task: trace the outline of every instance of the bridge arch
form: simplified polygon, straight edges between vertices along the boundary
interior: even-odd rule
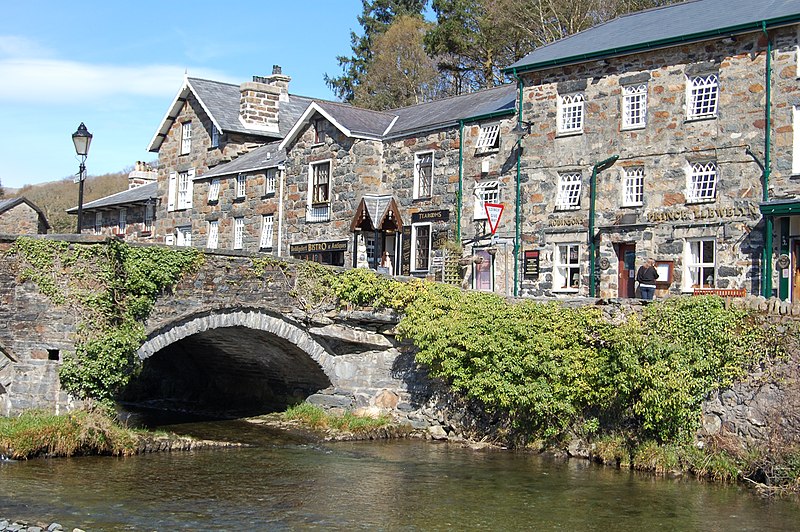
[[[335,357],[303,328],[267,310],[254,308],[216,309],[193,314],[163,325],[152,331],[137,352],[144,369],[123,394],[123,399],[133,402],[162,401],[173,407],[224,410],[252,413],[259,413],[273,409],[279,409],[336,384]]]

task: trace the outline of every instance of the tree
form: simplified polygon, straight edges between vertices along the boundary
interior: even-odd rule
[[[625,13],[671,3],[676,0],[575,0],[568,2],[557,0],[433,0],[432,7],[437,15],[437,24],[426,37],[426,49],[436,60],[440,71],[456,94],[493,86],[503,82],[502,70],[536,48],[568,36]]]
[[[373,59],[368,65],[360,83],[354,87],[353,103],[361,107],[383,110],[421,103],[435,98],[439,92],[438,87],[439,75],[433,62],[426,53],[423,44],[423,39],[430,25],[419,17],[405,16],[397,17],[385,32],[375,37],[372,50],[374,55]]]
[[[404,15],[411,15],[420,16],[428,0],[362,0],[363,12],[357,19],[365,32],[361,37],[351,30],[351,48],[354,55],[350,57],[338,56],[337,61],[343,72],[340,77],[332,77],[325,73],[324,79],[329,88],[334,92],[339,99],[349,102],[353,100],[355,87],[361,83],[368,67],[374,56],[373,45],[374,39],[388,28],[396,17]]]

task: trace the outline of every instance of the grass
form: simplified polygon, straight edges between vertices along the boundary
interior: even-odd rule
[[[86,454],[129,455],[136,453],[139,432],[118,426],[112,418],[98,410],[79,410],[63,415],[57,415],[34,411],[26,412],[17,417],[0,417],[0,453],[11,459],[25,459],[40,456],[59,456],[63,457]]]
[[[349,412],[339,415],[326,413],[322,408],[306,403],[301,403],[287,409],[283,415],[284,419],[300,421],[311,429],[320,430],[330,429],[358,434],[388,425],[391,421],[388,416],[371,417],[359,416]]]

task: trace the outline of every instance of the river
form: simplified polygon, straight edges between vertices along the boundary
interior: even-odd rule
[[[0,516],[37,522],[59,522],[67,531],[77,526],[87,530],[285,530],[310,529],[427,530],[577,530],[596,531],[689,530],[695,531],[794,530],[800,529],[800,503],[796,499],[767,501],[740,487],[710,484],[688,479],[668,479],[595,465],[581,460],[560,461],[530,454],[505,451],[474,451],[459,445],[412,440],[318,444],[266,428],[239,421],[175,425],[170,429],[207,438],[235,437],[252,447],[153,454],[123,458],[85,457],[0,463]]]

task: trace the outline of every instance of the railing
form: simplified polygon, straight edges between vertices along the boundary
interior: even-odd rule
[[[717,295],[721,297],[744,297],[748,294],[745,288],[738,289],[732,289],[710,288],[693,288],[693,295]]]

